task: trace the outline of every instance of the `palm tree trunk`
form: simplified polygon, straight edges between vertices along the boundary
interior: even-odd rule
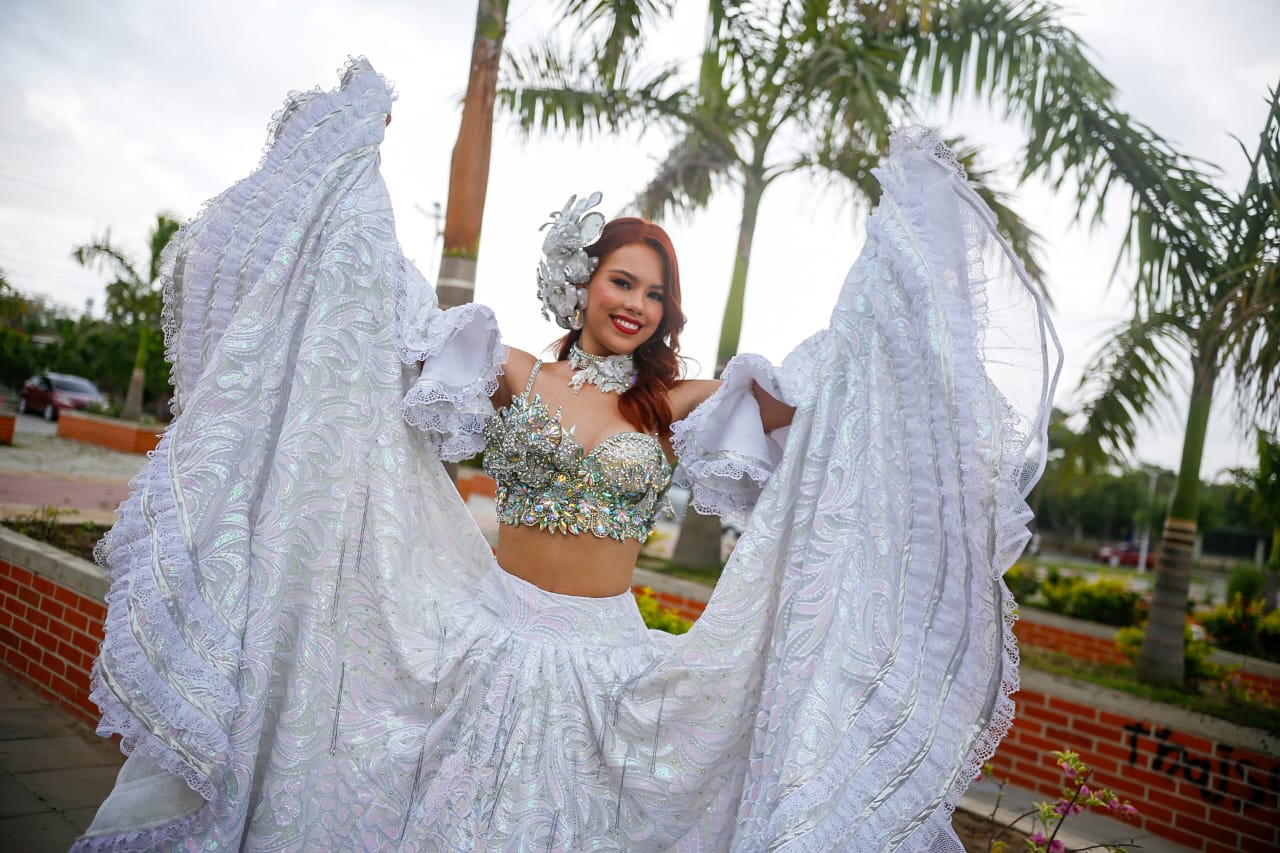
[[[1179,473],[1157,560],[1154,591],[1149,614],[1149,621],[1137,663],[1137,676],[1144,681],[1181,687],[1185,682],[1185,649],[1184,638],[1193,551],[1196,537],[1200,482],[1199,475],[1217,371],[1212,359],[1200,354],[1193,358],[1194,375]]]
[[[751,251],[760,203],[766,184],[760,174],[751,171],[746,177],[742,214],[730,290],[726,303],[717,354],[716,377],[721,374],[729,359],[737,353],[742,325],[745,290]],[[698,513],[690,507],[685,514],[672,559],[675,564],[691,568],[705,568],[719,565],[722,530],[721,519],[717,516]]]
[[[149,319],[145,315],[139,319],[139,343],[121,417],[126,420],[138,420],[141,415],[145,382],[145,368],[150,334]]]
[[[766,185],[761,173],[751,170],[745,176],[743,206],[730,290],[726,302],[719,341],[715,375],[719,377],[728,361],[738,352],[745,301],[745,289],[759,207]]]
[[[490,162],[493,116],[502,46],[505,37],[508,0],[478,0],[470,73],[459,132],[452,155],[449,190],[444,231],[444,244],[437,291],[441,307],[447,308],[473,301],[476,267]]]

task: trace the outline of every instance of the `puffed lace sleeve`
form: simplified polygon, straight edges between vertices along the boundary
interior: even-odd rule
[[[760,355],[742,354],[732,358],[722,373],[722,385],[684,419],[672,424],[672,443],[679,459],[673,482],[690,490],[690,505],[703,514],[716,514],[736,523],[742,522],[754,506],[764,486],[783,454],[782,430],[765,434],[762,424],[760,410],[752,389],[753,381],[773,397],[791,405],[795,393],[781,372]]]
[[[407,422],[423,431],[443,461],[459,461],[473,456],[483,449],[483,424],[494,411],[489,397],[495,392],[509,351],[500,338],[495,316],[489,307],[472,303],[441,311],[433,289],[413,265],[405,261],[401,273],[401,285],[397,290],[400,359],[406,364],[422,364],[421,374],[403,399],[402,411]]]

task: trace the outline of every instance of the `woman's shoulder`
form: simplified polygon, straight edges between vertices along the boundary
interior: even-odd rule
[[[509,346],[507,358],[503,365],[502,376],[492,400],[495,406],[499,408],[509,404],[514,397],[522,393],[535,364],[539,361],[533,354]]]

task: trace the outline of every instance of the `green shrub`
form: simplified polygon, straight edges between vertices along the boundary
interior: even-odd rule
[[[1069,616],[1115,626],[1127,626],[1136,624],[1143,616],[1143,599],[1140,594],[1127,588],[1122,580],[1111,578],[1100,578],[1092,581],[1076,576],[1051,576],[1039,588],[1047,610]]]
[[[1265,573],[1260,569],[1248,564],[1243,564],[1234,569],[1228,577],[1226,596],[1228,602],[1234,601],[1238,597],[1247,603],[1264,597],[1265,581]]]
[[[1017,562],[1004,575],[1005,582],[1016,601],[1021,603],[1026,601],[1036,594],[1040,586],[1037,570],[1033,564],[1022,562]]]
[[[1237,594],[1230,597],[1229,603],[1200,614],[1199,619],[1208,635],[1222,648],[1242,654],[1254,654],[1258,645],[1260,627],[1263,620],[1263,603],[1261,599],[1246,599]]]
[[[1071,603],[1079,587],[1087,582],[1081,577],[1069,575],[1060,575],[1055,572],[1051,572],[1044,582],[1040,587],[1039,593],[1044,603],[1045,608],[1051,611],[1065,615],[1070,615]]]
[[[1078,587],[1071,603],[1071,616],[1114,626],[1135,625],[1141,618],[1142,596],[1137,592],[1127,589],[1123,581],[1115,578],[1102,578]]]
[[[644,586],[636,592],[636,598],[639,609],[646,626],[652,629],[662,630],[674,634],[684,634],[690,629],[692,622],[680,616],[675,610],[663,607],[657,602],[653,589]]]
[[[1266,614],[1260,622],[1257,637],[1257,651],[1260,656],[1275,661],[1280,661],[1280,608]]]

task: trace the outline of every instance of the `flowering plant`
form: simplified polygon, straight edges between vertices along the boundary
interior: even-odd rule
[[[1003,826],[997,827],[996,816],[1003,792],[1004,782],[1000,782],[1000,791],[990,817],[991,830],[989,846],[990,853],[1001,853],[1008,848],[1008,843],[997,838],[1027,818],[1033,821],[1025,842],[1028,853],[1080,853],[1084,850],[1103,849],[1110,851],[1129,851],[1134,845],[1133,839],[1125,843],[1094,845],[1090,847],[1068,849],[1058,836],[1063,822],[1072,815],[1080,813],[1087,807],[1100,809],[1121,818],[1133,819],[1138,811],[1127,801],[1121,801],[1110,789],[1093,787],[1088,782],[1094,772],[1083,763],[1076,752],[1068,751],[1053,751],[1054,756],[1066,779],[1059,799],[1053,803],[1041,802]],[[992,774],[991,765],[985,765],[984,774]]]

